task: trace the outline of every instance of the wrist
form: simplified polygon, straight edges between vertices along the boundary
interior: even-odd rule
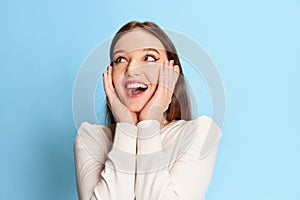
[[[156,120],[144,120],[146,121],[142,121],[137,124],[138,131],[137,132],[138,144],[138,154],[147,154],[156,152],[161,150],[162,146],[161,148],[160,129],[160,123]]]
[[[152,106],[149,110],[143,110],[139,116],[139,122],[147,120],[155,120],[159,122],[162,126],[164,124],[165,120],[164,114],[164,110],[162,106],[160,105],[154,105],[156,106]]]
[[[115,132],[114,141],[113,140],[114,147],[126,152],[133,154],[136,152],[135,146],[136,146],[137,131],[137,127],[136,126],[129,123],[124,122],[120,122],[116,124],[116,128]]]

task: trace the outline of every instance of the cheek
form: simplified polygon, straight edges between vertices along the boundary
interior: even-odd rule
[[[115,89],[116,93],[118,96],[122,103],[126,105],[126,96],[127,96],[124,89],[124,73],[120,70],[114,70],[112,74],[112,79],[113,85]]]
[[[113,70],[112,75],[112,82],[114,87],[115,87],[119,86],[117,85],[121,83],[120,81],[121,81],[123,76],[122,75],[119,70]]]
[[[152,66],[148,66],[143,69],[144,73],[146,76],[149,82],[153,84],[157,84],[158,82],[159,74],[159,70],[161,66],[159,65],[150,65]]]

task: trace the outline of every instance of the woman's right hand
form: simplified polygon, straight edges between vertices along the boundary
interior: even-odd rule
[[[112,112],[113,115],[116,122],[116,123],[121,122],[125,122],[130,123],[136,125],[137,123],[137,117],[136,113],[129,110],[120,100],[115,91],[115,89],[112,83],[112,66],[108,66],[107,73],[103,73],[104,88],[107,98],[107,102],[109,107]]]

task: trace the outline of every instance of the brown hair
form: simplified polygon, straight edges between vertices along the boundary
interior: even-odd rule
[[[166,120],[170,122],[173,120],[178,120],[182,119],[187,120],[191,120],[191,115],[190,104],[186,85],[179,58],[175,47],[173,43],[163,30],[159,26],[152,22],[147,21],[142,23],[137,21],[133,21],[126,24],[122,27],[119,30],[115,35],[112,41],[110,48],[110,57],[111,63],[113,60],[113,53],[115,45],[120,38],[129,31],[139,28],[148,32],[158,38],[163,45],[167,53],[168,60],[174,60],[174,65],[178,65],[180,69],[180,75],[175,86],[174,91],[171,102],[168,108],[165,113]],[[110,109],[107,104],[106,115],[108,124],[114,124],[115,122],[113,115]]]

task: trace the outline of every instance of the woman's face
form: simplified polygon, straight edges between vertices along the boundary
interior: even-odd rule
[[[135,29],[125,34],[119,39],[115,45],[113,53],[113,70],[112,75],[113,83],[116,89],[117,94],[123,104],[127,106],[132,112],[140,112],[146,104],[151,98],[155,92],[157,87],[159,74],[159,69],[167,58],[167,54],[160,40],[151,34],[141,29]]]

